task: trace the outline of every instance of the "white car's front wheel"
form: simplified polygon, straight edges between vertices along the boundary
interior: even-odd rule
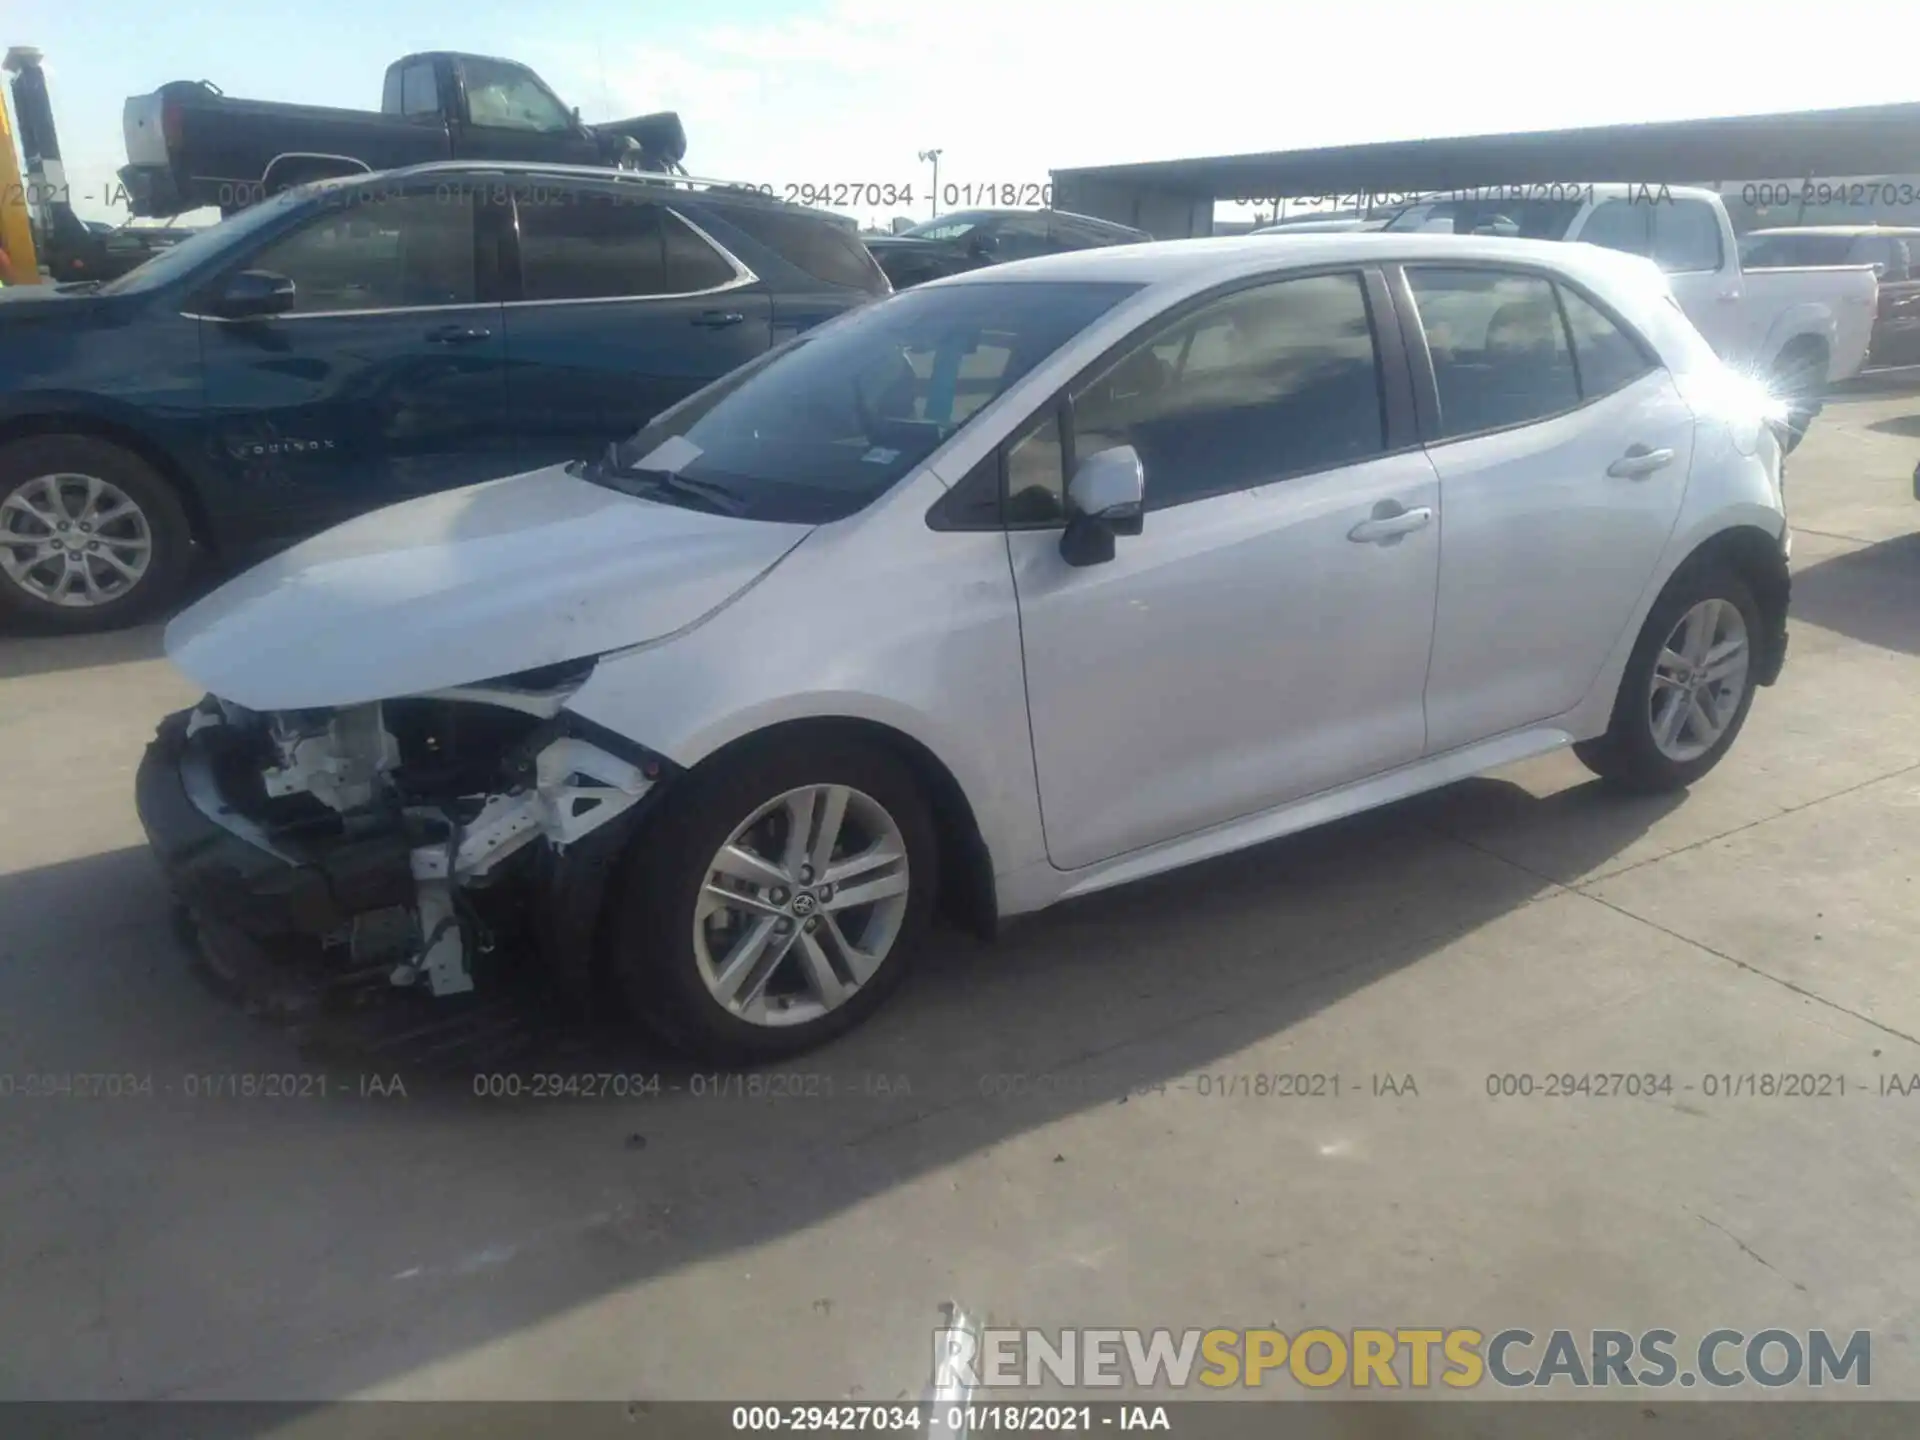
[[[884,750],[833,736],[755,743],[687,776],[630,854],[611,918],[609,963],[638,1017],[677,1049],[706,1062],[752,1064],[811,1049],[865,1019],[901,980],[930,922],[936,867],[936,837],[927,806],[910,769]]]

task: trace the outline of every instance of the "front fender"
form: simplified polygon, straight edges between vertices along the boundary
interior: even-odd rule
[[[603,657],[590,680],[568,701],[568,708],[690,769],[737,740],[791,721],[842,719],[883,726],[912,741],[946,768],[973,811],[998,875],[1043,857],[1017,610],[1004,536],[996,532],[935,532],[925,525],[925,510],[945,489],[930,476],[866,514],[816,530],[757,585],[696,627],[661,643]]]

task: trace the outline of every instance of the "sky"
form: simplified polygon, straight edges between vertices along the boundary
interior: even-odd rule
[[[408,51],[451,48],[528,62],[588,121],[677,109],[688,133],[692,174],[769,184],[912,184],[915,219],[930,214],[922,149],[941,148],[941,185],[1042,182],[1053,168],[1409,138],[1920,100],[1920,71],[1896,58],[1915,31],[1911,1],[1833,0],[1814,9],[1619,0],[1579,6],[1463,0],[1445,6],[1366,0],[1288,10],[1247,0],[963,0],[693,0],[545,0],[540,6],[484,0],[328,0],[327,4],[189,0],[0,0],[0,44],[41,48],[75,208],[86,218],[119,219],[110,188],[123,155],[122,101],[173,79],[209,79],[231,95],[376,110],[386,64]]]

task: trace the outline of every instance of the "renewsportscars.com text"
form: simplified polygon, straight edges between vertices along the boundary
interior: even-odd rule
[[[1290,1334],[1274,1329],[1151,1330],[1127,1329],[1024,1330],[1008,1328],[936,1330],[935,1370],[941,1381],[987,1392],[1048,1386],[1221,1389],[1289,1385],[1311,1388],[1541,1388],[1788,1387],[1871,1386],[1871,1332],[1714,1329],[1692,1342],[1670,1330],[1558,1329],[1539,1333],[1518,1327],[1489,1332],[1463,1328],[1308,1328]]]

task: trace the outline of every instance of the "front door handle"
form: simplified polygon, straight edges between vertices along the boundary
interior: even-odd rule
[[[1405,535],[1426,527],[1433,520],[1431,507],[1404,508],[1392,501],[1382,501],[1376,507],[1372,517],[1354,526],[1348,533],[1348,538],[1356,543],[1393,544]]]
[[[1617,478],[1643,479],[1672,462],[1676,453],[1670,448],[1651,449],[1643,445],[1637,444],[1630,447],[1627,452],[1608,467],[1607,475]]]
[[[470,344],[488,340],[491,336],[491,330],[484,328],[472,328],[456,325],[445,325],[428,331],[425,337],[430,343],[453,344]]]
[[[743,323],[745,318],[744,313],[715,310],[707,310],[694,317],[692,321],[694,325],[706,328],[722,328]]]

